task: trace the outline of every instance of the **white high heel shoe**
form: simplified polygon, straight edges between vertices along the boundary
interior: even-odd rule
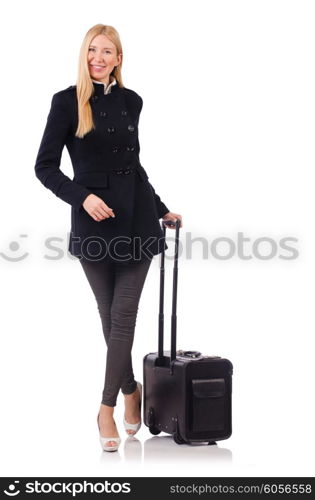
[[[121,442],[121,439],[118,437],[112,437],[106,438],[101,436],[100,432],[99,421],[99,414],[98,412],[97,418],[97,422],[99,430],[99,436],[101,444],[102,447],[104,451],[117,451],[119,446]],[[113,441],[117,444],[115,445],[107,446],[106,443],[110,442]]]
[[[141,417],[139,422],[135,424],[128,423],[125,419],[125,416],[123,419],[124,426],[127,433],[127,434],[132,436],[136,434],[136,432],[140,429],[141,425]],[[140,393],[140,399],[139,406],[140,412],[141,414],[141,410],[142,392],[142,384],[139,382],[137,382],[137,387]],[[128,432],[128,431],[132,431],[133,432]]]

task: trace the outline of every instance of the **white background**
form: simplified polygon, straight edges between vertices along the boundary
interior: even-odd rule
[[[158,1],[74,1],[60,2],[16,2],[2,6],[0,35],[2,48],[1,109],[2,158],[0,267],[1,271],[1,476],[35,476],[302,476],[313,475],[314,415],[314,136],[315,130],[314,3],[310,1]],[[95,300],[78,261],[66,253],[71,207],[45,189],[35,177],[34,164],[53,94],[76,82],[79,47],[87,30],[96,23],[113,25],[120,34],[124,52],[123,83],[141,95],[144,102],[139,124],[140,158],[158,194],[171,210],[183,216],[179,270],[178,307],[178,348],[199,350],[205,354],[218,354],[231,360],[234,366],[233,385],[233,435],[216,447],[176,445],[168,434],[152,437],[144,424],[134,440],[126,440],[122,423],[123,401],[120,394],[115,416],[123,442],[117,453],[101,452],[96,421],[103,386],[106,350]],[[142,381],[142,358],[157,349],[159,257],[154,259],[141,296],[133,351],[135,378]],[[243,252],[253,258],[244,260],[236,253],[229,259],[219,259],[210,247],[216,238],[229,238],[237,245],[238,232],[248,239]],[[170,242],[166,267],[166,345],[169,341],[173,239],[175,233],[168,229]],[[62,259],[43,247],[46,237],[61,237]],[[280,257],[293,255],[280,247],[281,238],[295,238],[296,259],[286,260]],[[258,245],[262,259],[253,250],[254,241],[261,238],[273,238],[276,256],[269,258],[270,243]],[[71,177],[72,167],[65,148],[61,169]],[[220,256],[229,253],[227,242],[216,247]],[[190,256],[188,237],[203,239],[192,244]]]

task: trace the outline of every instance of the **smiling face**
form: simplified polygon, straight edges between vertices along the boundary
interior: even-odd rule
[[[116,55],[116,47],[109,39],[106,35],[98,35],[94,37],[90,44],[88,54],[88,65],[91,78],[107,84],[109,84],[109,77],[114,67],[121,63],[121,55]]]

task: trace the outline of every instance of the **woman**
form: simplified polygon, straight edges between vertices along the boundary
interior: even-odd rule
[[[125,403],[124,426],[128,435],[134,435],[141,426],[141,384],[134,379],[131,356],[138,306],[142,290],[153,256],[168,248],[159,222],[160,218],[171,220],[182,219],[181,215],[171,212],[161,200],[148,180],[148,176],[139,159],[138,121],[143,102],[141,97],[134,91],[123,86],[121,72],[123,55],[119,36],[114,27],[98,24],[88,31],[83,41],[80,53],[77,84],[54,94],[36,161],[35,172],[38,179],[57,196],[71,205],[71,227],[68,251],[78,257],[96,300],[107,348],[105,381],[99,413],[97,419],[102,447],[106,451],[118,450],[120,440],[113,414],[119,389],[124,395]],[[68,150],[74,170],[73,181],[59,169],[64,144]]]

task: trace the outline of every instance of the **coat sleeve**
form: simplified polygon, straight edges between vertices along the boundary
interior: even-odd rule
[[[152,190],[153,195],[155,202],[159,218],[161,218],[167,213],[170,211],[165,204],[161,201],[160,197],[155,191],[151,183],[149,183]],[[137,96],[140,97],[139,102],[138,116],[137,125],[139,124],[139,118],[143,105],[143,100],[141,96]],[[140,148],[139,139],[138,142],[138,152],[140,152]]]
[[[154,196],[155,202],[156,205],[159,218],[162,218],[167,213],[171,211],[167,208],[167,207],[161,200],[159,196],[155,191],[151,183],[149,183],[150,185]]]
[[[64,201],[72,205],[76,211],[79,211],[85,198],[92,192],[73,181],[60,170],[60,166],[63,149],[70,131],[70,115],[66,108],[65,104],[60,93],[57,93],[52,96],[51,106],[37,156],[35,167],[35,175],[45,187],[49,189],[58,197]]]

